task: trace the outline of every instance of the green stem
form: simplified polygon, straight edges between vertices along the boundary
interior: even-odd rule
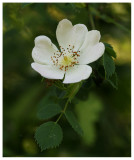
[[[65,112],[68,106],[69,100],[70,99],[68,99],[63,110],[59,116],[55,123],[59,123],[58,122]]]
[[[72,84],[70,88],[67,88],[71,90],[72,91],[68,91],[71,93],[69,93],[67,101],[63,110],[59,116],[55,123],[57,123],[63,115],[65,112],[68,106],[68,103],[71,102],[71,101],[77,93],[79,90],[82,84],[82,82],[78,82],[80,83],[76,83]]]

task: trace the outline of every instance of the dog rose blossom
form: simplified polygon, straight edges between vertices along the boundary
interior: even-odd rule
[[[105,48],[104,44],[101,42],[99,42],[101,36],[99,31],[95,30],[88,31],[87,27],[83,24],[77,24],[73,26],[71,22],[66,19],[62,19],[64,20],[60,21],[57,27],[56,34],[57,40],[59,44],[59,49],[54,45],[48,37],[44,36],[39,36],[35,38],[35,46],[32,51],[32,56],[35,62],[31,64],[32,68],[39,73],[44,77],[50,79],[63,79],[63,83],[75,83],[88,78],[92,72],[92,68],[88,65],[86,64],[89,64],[97,60],[103,55]]]

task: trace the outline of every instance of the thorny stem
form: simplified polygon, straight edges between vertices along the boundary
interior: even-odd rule
[[[65,112],[68,106],[69,100],[70,99],[68,99],[63,110],[59,116],[55,123],[59,123],[58,122]]]
[[[92,14],[90,10],[90,7],[87,3],[87,8],[90,21],[90,22],[92,29],[95,29],[95,26]]]

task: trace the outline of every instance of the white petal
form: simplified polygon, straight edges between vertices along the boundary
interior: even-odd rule
[[[78,25],[74,25],[74,27],[72,29],[72,33],[70,38],[71,38],[70,42],[71,40],[71,45],[74,45],[74,51],[78,51],[79,49],[82,45],[85,39],[86,35],[88,32],[88,30],[86,26],[82,24],[76,24]]]
[[[88,78],[92,72],[92,68],[90,66],[86,65],[76,65],[73,67],[68,69],[70,70],[66,71],[65,75],[65,79],[64,79],[63,83],[75,83]]]
[[[63,21],[60,21],[57,27],[56,34],[57,40],[59,44],[59,46],[62,46],[63,48],[67,48],[70,42],[68,41],[70,41],[71,31],[73,27],[71,22],[69,20],[65,19],[61,20]]]
[[[58,50],[56,46],[53,44],[52,43],[50,39],[48,37],[44,36],[39,36],[35,38],[35,46],[32,51],[32,56],[35,62],[42,64],[52,64],[53,62],[51,60],[51,56],[55,55],[54,54],[54,52],[56,52]]]
[[[34,70],[41,74],[41,76],[42,76],[49,79],[63,79],[65,71],[60,70],[59,68],[53,65],[44,65],[36,63],[32,63],[31,65]]]
[[[80,49],[80,51],[81,51],[90,46],[92,47],[94,45],[98,43],[99,43],[100,37],[101,37],[100,32],[96,30],[91,30],[93,31],[89,31],[86,35],[85,40],[83,44]]]
[[[60,21],[57,27],[56,34],[59,45],[65,49],[69,47],[69,45],[73,46],[74,44],[74,51],[76,51],[80,48],[83,43],[85,39],[85,37],[88,31],[86,26],[82,24],[78,24],[73,26],[71,22],[69,20],[65,19],[61,21]]]
[[[100,58],[103,54],[105,49],[105,48],[104,44],[100,42],[101,43],[96,44],[95,46],[91,47],[90,46],[86,48],[87,49],[83,51],[85,52],[79,55],[81,56],[78,58],[79,64],[88,64],[93,62]]]

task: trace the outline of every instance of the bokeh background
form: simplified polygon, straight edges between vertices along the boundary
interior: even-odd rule
[[[35,3],[31,4],[11,3],[4,3],[3,6],[3,156],[8,157],[16,156],[23,157],[48,157],[60,157],[58,156],[67,157],[122,157],[131,156],[131,3],[91,3],[87,4],[81,3]],[[60,120],[60,124],[63,130],[64,136],[62,143],[58,148],[51,149],[41,152],[34,139],[34,133],[37,126],[43,122],[39,121],[36,115],[37,109],[37,105],[41,99],[49,94],[53,94],[53,87],[48,87],[45,81],[41,82],[41,76],[31,68],[32,57],[31,56],[31,52],[34,45],[34,40],[36,36],[43,35],[50,37],[53,43],[57,44],[55,32],[58,22],[64,18],[71,20],[73,24],[81,23],[86,25],[89,30],[93,29],[90,19],[90,15],[92,15],[96,29],[100,31],[102,36],[101,41],[109,43],[113,46],[117,54],[117,59],[115,60],[118,77],[118,90],[114,89],[111,85],[105,82],[98,86],[99,85],[94,84],[86,89],[81,89],[76,98],[71,105],[84,132],[83,138],[77,135],[70,126],[64,117]],[[90,8],[90,12],[87,8],[88,4]]]

